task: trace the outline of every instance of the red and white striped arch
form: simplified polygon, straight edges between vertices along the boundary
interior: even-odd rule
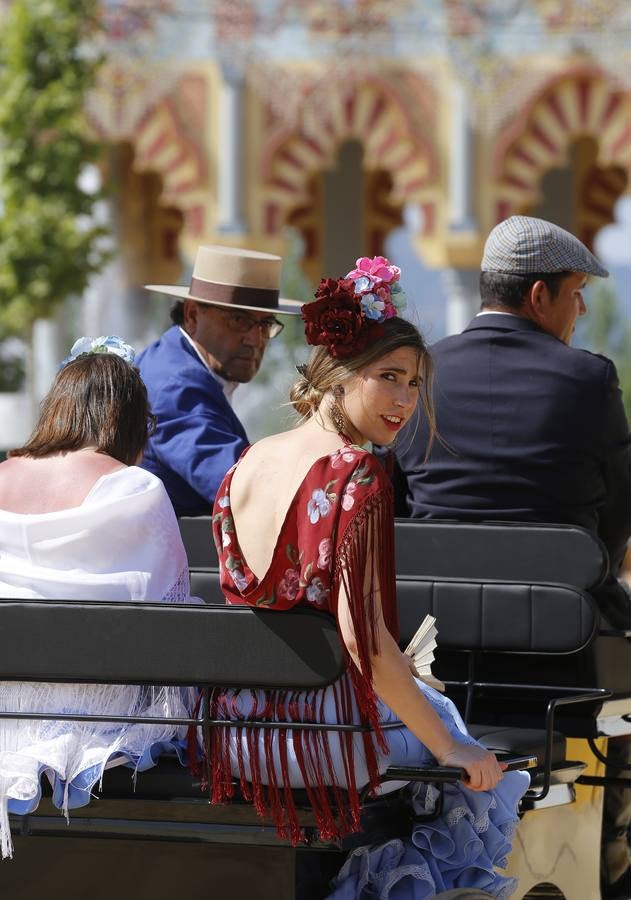
[[[185,216],[185,228],[194,235],[203,231],[204,208],[197,199],[200,191],[207,187],[208,176],[202,144],[197,134],[202,134],[204,81],[195,74],[184,75],[173,83],[152,85],[152,73],[113,64],[104,70],[98,85],[88,102],[88,112],[91,125],[103,141],[113,143],[128,142],[134,147],[134,169],[139,172],[154,172],[161,176],[164,185],[160,203],[165,206],[176,206]],[[180,112],[184,105],[186,116]]]
[[[376,80],[365,81],[344,97],[339,91],[332,91],[325,110],[310,110],[307,98],[299,130],[275,132],[264,146],[261,157],[261,172],[263,188],[262,228],[268,234],[276,234],[284,223],[288,212],[309,201],[308,186],[310,177],[315,173],[333,167],[340,147],[346,140],[359,140],[364,148],[364,168],[368,170],[383,169],[390,173],[393,180],[392,200],[396,203],[418,203],[429,207],[426,191],[428,187],[436,182],[438,175],[438,158],[435,145],[429,137],[415,128],[402,100],[392,85]],[[427,208],[426,222],[433,221],[432,210]],[[427,130],[431,133],[431,121]]]
[[[205,178],[203,155],[200,146],[185,135],[181,124],[170,100],[166,99],[153,109],[137,126],[132,138],[135,149],[135,166],[139,171],[146,170],[156,171],[162,176],[164,186],[163,197],[165,202],[177,203],[183,194],[203,185]]]
[[[544,172],[567,165],[567,150],[573,140],[583,136],[594,136],[599,146],[598,164],[603,167],[616,166],[626,171],[631,170],[631,97],[614,85],[599,70],[582,68],[566,72],[542,89],[500,136],[496,144],[493,161],[493,176],[497,186],[495,218],[499,221],[538,202],[541,179]]]

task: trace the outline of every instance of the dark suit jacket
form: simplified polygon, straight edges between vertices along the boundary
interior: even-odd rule
[[[607,358],[567,346],[526,319],[502,314],[476,316],[462,334],[445,338],[430,348],[436,371],[434,390],[438,428],[442,441],[435,441],[428,462],[423,462],[428,442],[428,428],[420,409],[397,439],[397,460],[402,475],[408,514],[414,517],[476,520],[517,520],[576,524],[597,532],[609,550],[612,572],[618,570],[631,529],[631,439],[614,364]]]
[[[159,477],[163,482],[177,514],[201,514],[211,512],[217,490],[226,472],[237,460],[248,442],[243,426],[227,400],[220,384],[206,368],[178,327],[174,326],[139,355],[137,364],[147,388],[150,408],[157,417],[156,433],[150,438],[141,465]]]

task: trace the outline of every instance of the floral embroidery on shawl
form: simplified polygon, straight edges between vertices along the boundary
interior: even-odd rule
[[[344,589],[358,647],[359,669],[347,654],[348,676],[334,686],[338,722],[345,725],[353,722],[353,695],[360,713],[360,725],[370,727],[362,735],[371,789],[379,783],[377,748],[388,750],[377,712],[377,700],[372,683],[371,656],[378,651],[377,622],[379,601],[387,628],[397,638],[394,556],[394,527],[392,493],[389,480],[373,456],[361,448],[349,445],[316,461],[298,489],[285,518],[269,570],[259,582],[249,568],[238,545],[230,505],[231,469],[219,489],[213,516],[213,535],[219,556],[221,584],[228,603],[265,607],[280,611],[307,604],[337,616],[339,593]],[[292,732],[294,749],[322,837],[337,837],[360,829],[360,804],[353,763],[354,733],[296,731]],[[272,815],[279,833],[295,842],[301,838],[290,787],[287,766],[287,731],[238,729],[234,692],[216,691],[211,702],[211,718],[231,720],[236,736],[241,791],[261,815]],[[253,700],[248,717],[275,721],[324,722],[320,692],[277,691],[267,691],[263,709]],[[233,796],[230,754],[230,726],[212,729],[212,802],[224,802]],[[329,744],[338,740],[348,787],[344,792],[337,783]],[[273,763],[272,742],[279,741],[280,772]],[[252,770],[245,770],[242,741],[246,741]],[[264,743],[262,778],[259,742]]]

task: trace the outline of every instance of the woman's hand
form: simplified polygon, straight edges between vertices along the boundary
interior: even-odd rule
[[[503,768],[493,753],[477,746],[456,742],[453,749],[438,758],[439,764],[445,766],[461,767],[466,770],[468,777],[465,785],[473,791],[484,791],[494,789],[503,776]]]

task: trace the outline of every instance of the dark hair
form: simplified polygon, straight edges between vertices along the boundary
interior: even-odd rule
[[[315,346],[303,373],[291,387],[290,400],[295,409],[303,419],[308,419],[318,410],[324,394],[335,384],[344,381],[365,366],[402,347],[410,347],[417,352],[420,363],[422,381],[418,391],[428,422],[431,442],[437,434],[432,394],[433,369],[432,362],[425,339],[416,327],[405,319],[396,316],[385,321],[383,325],[383,334],[360,353],[352,357],[341,360],[333,357],[324,346]]]
[[[556,297],[559,291],[562,280],[572,273],[568,271],[549,273],[534,273],[523,275],[481,271],[480,276],[480,294],[482,307],[501,305],[513,310],[521,308],[525,297],[536,281],[543,281],[547,287],[552,299]]]
[[[127,465],[133,465],[146,445],[148,437],[155,421],[150,412],[146,389],[137,369],[114,354],[89,354],[81,357],[65,366],[56,376],[49,392],[42,402],[39,420],[28,442],[22,447],[10,451],[9,456],[44,457],[54,453],[77,450],[93,444],[99,452],[106,454]]]
[[[173,303],[170,310],[170,317],[173,324],[179,326],[184,326],[184,305],[183,301],[179,300]]]

